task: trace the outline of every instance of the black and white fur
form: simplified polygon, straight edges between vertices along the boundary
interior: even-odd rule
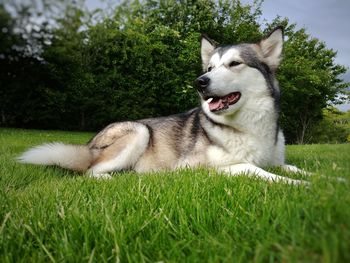
[[[19,157],[20,162],[36,164],[55,165],[74,170],[86,172],[94,177],[109,177],[110,172],[125,170],[133,170],[140,173],[189,167],[203,166],[212,167],[229,175],[247,174],[256,176],[269,181],[283,181],[289,183],[300,183],[301,181],[291,179],[267,172],[261,167],[278,166],[291,172],[301,172],[298,168],[284,164],[284,136],[278,125],[280,93],[275,76],[275,72],[280,62],[283,45],[283,28],[276,28],[271,34],[257,43],[216,47],[211,40],[203,36],[201,40],[201,54],[204,73],[196,80],[201,101],[201,106],[182,114],[167,117],[146,119],[137,121],[114,123],[108,126],[99,133],[86,145],[68,145],[61,143],[46,144],[30,149]]]

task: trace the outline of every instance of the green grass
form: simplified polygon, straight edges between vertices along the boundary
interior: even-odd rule
[[[308,180],[312,182],[311,188],[291,186],[280,183],[269,183],[253,178],[224,176],[211,171],[201,169],[142,175],[129,172],[117,174],[110,180],[96,180],[54,167],[46,167],[18,164],[12,159],[29,146],[49,141],[61,141],[75,143],[85,143],[93,134],[0,129],[0,262],[192,262],[350,262],[350,185],[331,179],[337,176],[347,178],[350,182],[350,145],[316,145],[287,147],[287,161],[316,174]],[[286,175],[276,168],[269,170]]]

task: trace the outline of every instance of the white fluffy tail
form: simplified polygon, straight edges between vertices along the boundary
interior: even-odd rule
[[[51,143],[47,144],[44,144],[30,149],[17,158],[18,161],[22,163],[26,163],[44,165],[57,165],[64,168],[77,171],[86,171],[89,167],[91,163],[92,159],[92,155],[87,146],[85,145],[72,145],[60,143]]]

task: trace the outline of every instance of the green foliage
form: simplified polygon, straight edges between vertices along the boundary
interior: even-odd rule
[[[93,134],[0,129],[0,163],[1,169],[0,192],[0,262],[160,262],[291,262],[350,262],[350,226],[350,194],[348,184],[336,182],[335,177],[343,177],[349,180],[350,159],[350,145],[315,145],[287,147],[287,160],[314,174],[311,178],[304,178],[313,183],[310,188],[292,186],[281,183],[270,183],[257,179],[244,176],[230,177],[221,175],[211,170],[199,169],[139,175],[129,172],[117,174],[110,180],[98,180],[71,173],[55,167],[45,167],[19,164],[14,161],[15,156],[28,147],[49,141],[61,141],[69,143],[85,143]]]
[[[342,112],[333,107],[330,107],[323,110],[323,119],[309,130],[306,135],[310,143],[343,143],[350,142],[350,111]]]
[[[288,19],[284,19],[276,18],[269,27],[280,25],[284,26],[286,39],[284,47],[284,60],[278,71],[278,78],[282,92],[282,127],[284,128],[287,140],[289,142],[305,143],[310,142],[306,136],[310,129],[321,121],[323,117],[322,110],[332,103],[338,103],[337,94],[343,94],[350,83],[342,83],[340,76],[347,71],[344,66],[335,64],[334,60],[336,56],[336,52],[330,49],[327,49],[325,43],[315,38],[311,38],[306,32],[304,28],[296,30],[296,24],[289,24]]]
[[[20,17],[16,20],[7,12],[3,5],[0,5],[0,67],[0,111],[1,115],[0,124],[3,125],[24,127],[28,126],[37,127],[35,126],[50,127],[45,124],[50,123],[53,127],[57,127],[60,121],[57,115],[54,114],[57,103],[59,101],[56,89],[50,89],[51,81],[49,68],[39,56],[40,48],[45,46],[47,30],[45,22],[40,27],[29,19],[34,15],[35,11],[28,7],[17,7],[14,2],[14,7]],[[31,31],[24,28],[25,25],[32,29]]]
[[[198,97],[191,84],[201,72],[199,45],[200,33],[205,33],[222,44],[258,41],[264,35],[258,22],[261,15],[261,1],[255,1],[253,5],[245,5],[238,0],[230,1],[226,0],[216,1],[209,0],[193,1],[178,0],[164,1],[149,1],[126,1],[115,8],[112,15],[104,16],[101,10],[90,12],[86,11],[81,4],[71,4],[67,1],[55,2],[62,14],[53,16],[34,31],[23,33],[15,33],[19,25],[4,8],[0,7],[0,24],[7,29],[8,33],[0,32],[1,43],[0,47],[1,61],[0,95],[1,125],[25,127],[91,130],[97,130],[111,122],[167,115],[182,112],[198,105]],[[271,23],[267,25],[264,34],[277,25],[284,25],[286,30],[285,58],[277,74],[283,94],[281,123],[289,143],[299,143],[310,142],[307,135],[323,119],[322,110],[331,103],[337,103],[337,95],[344,93],[348,83],[342,83],[339,77],[346,69],[334,63],[336,52],[327,48],[324,43],[309,36],[304,29],[296,30],[296,24],[290,24],[287,19],[277,18]],[[23,6],[23,11],[18,12],[23,18],[21,24],[26,22],[35,9]],[[51,28],[47,26],[50,19],[55,19],[55,26]],[[101,17],[97,20],[93,20],[97,16]],[[27,50],[37,50],[31,53]]]

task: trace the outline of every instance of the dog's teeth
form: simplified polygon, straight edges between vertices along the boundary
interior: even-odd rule
[[[210,98],[205,101],[209,104],[213,99],[214,98]]]

